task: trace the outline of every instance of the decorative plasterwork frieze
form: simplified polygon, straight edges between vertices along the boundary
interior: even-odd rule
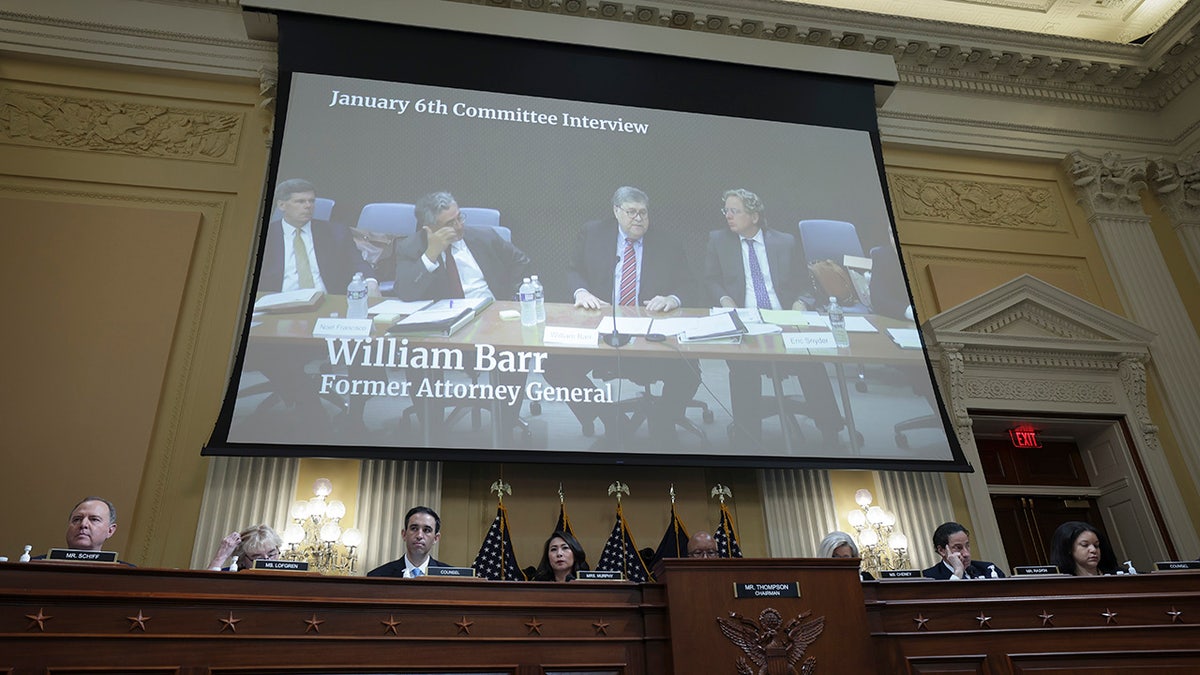
[[[1148,220],[1141,203],[1140,192],[1148,187],[1146,181],[1148,162],[1146,158],[1123,159],[1118,153],[1108,152],[1098,158],[1078,152],[1071,152],[1063,162],[1077,193],[1077,200],[1091,216],[1102,216],[1106,218]]]
[[[964,378],[965,392],[972,399],[977,399],[1038,402],[1059,402],[1097,404],[1112,404],[1116,402],[1116,393],[1108,383],[1100,383],[1093,381],[1047,380],[1027,378],[1009,378],[968,376]]]
[[[128,101],[55,94],[4,87],[0,89],[0,105],[5,113],[0,116],[0,142],[16,145],[81,150],[96,152],[214,162],[225,164],[234,164],[244,119],[242,114],[157,105]]]
[[[697,31],[746,38],[891,55],[896,61],[902,84],[1110,108],[1153,111],[1161,108],[1200,76],[1200,26],[1194,13],[1183,10],[1157,33],[1176,37],[1169,47],[1151,50],[1149,45],[1137,46],[1051,36],[1041,36],[995,29],[766,0],[726,0],[722,2],[658,2],[626,3],[607,0],[445,0],[515,10],[546,12],[597,20],[630,22],[667,29]],[[714,13],[693,10],[710,7]]]
[[[1153,181],[1153,188],[1164,211],[1177,227],[1187,224],[1200,223],[1200,153],[1194,153],[1181,159],[1173,160],[1160,158],[1153,161],[1154,172]]]
[[[1026,184],[1003,183],[925,176],[892,171],[888,173],[889,186],[897,218],[923,220],[956,224],[1021,229],[1045,230],[1055,228],[1061,219],[1053,192],[1045,187]]]

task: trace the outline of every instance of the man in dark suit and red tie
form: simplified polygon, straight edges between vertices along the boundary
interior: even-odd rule
[[[745,189],[735,189],[724,192],[722,212],[728,227],[709,233],[703,282],[713,303],[723,307],[806,310],[813,299],[813,290],[804,263],[805,257],[794,235],[767,228],[763,202],[756,194]],[[763,416],[762,375],[771,375],[771,367],[765,363],[729,360],[728,364],[733,421],[733,448],[761,444],[761,420]],[[834,444],[843,424],[827,372],[822,363],[791,360],[774,364],[778,376],[796,374],[805,395],[806,411],[822,432],[826,444]]]
[[[650,229],[649,199],[641,189],[626,186],[617,189],[612,198],[613,218],[589,222],[581,228],[568,264],[567,279],[577,308],[601,311],[615,303],[620,306],[643,307],[650,313],[670,312],[683,305],[694,286],[681,245],[663,231]],[[642,384],[663,380],[662,396],[655,401],[647,419],[651,437],[664,448],[678,445],[675,426],[700,385],[698,365],[665,351],[657,358],[629,359],[621,362],[621,373],[615,373],[615,359],[599,359],[594,356],[556,356],[547,360],[545,380],[554,387],[594,387],[587,373],[594,369]],[[607,436],[617,438],[624,430],[607,428],[615,418],[604,414],[603,403],[569,402],[570,407],[585,429],[590,429],[598,416],[605,422]]]

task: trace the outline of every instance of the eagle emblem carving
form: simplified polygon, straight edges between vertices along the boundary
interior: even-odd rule
[[[760,614],[757,622],[731,611],[730,618],[718,617],[717,621],[723,634],[744,652],[745,656],[737,658],[737,675],[812,675],[816,674],[817,660],[815,656],[804,657],[806,650],[822,633],[824,626],[824,616],[807,621],[811,611],[799,615],[784,625],[782,615],[774,608],[766,608]]]

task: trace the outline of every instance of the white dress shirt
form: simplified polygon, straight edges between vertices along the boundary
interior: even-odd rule
[[[495,299],[494,293],[490,289],[479,265],[464,241],[459,240],[452,243],[446,253],[454,256],[454,260],[457,267],[461,284],[466,298],[484,298]],[[442,263],[441,259],[436,262],[432,261],[426,256],[422,255],[421,259],[427,270],[433,273]]]

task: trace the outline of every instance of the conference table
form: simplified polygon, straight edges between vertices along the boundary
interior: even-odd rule
[[[745,335],[735,345],[716,341],[682,342],[673,335],[660,342],[635,336],[629,343],[616,348],[600,340],[587,348],[545,341],[545,326],[593,330],[606,317],[612,316],[613,308],[585,310],[568,303],[546,303],[546,324],[526,327],[512,315],[520,315],[517,301],[496,301],[487,306],[474,319],[449,336],[393,334],[398,338],[406,338],[408,347],[461,348],[482,344],[492,345],[498,351],[529,352],[577,356],[588,354],[600,359],[631,359],[631,368],[636,369],[639,359],[715,359],[731,361],[760,361],[771,365],[773,387],[781,416],[787,414],[782,386],[788,362],[814,361],[833,364],[852,454],[860,453],[860,435],[857,430],[845,371],[847,365],[872,364],[925,367],[922,350],[901,348],[889,337],[888,328],[916,328],[912,322],[876,315],[861,315],[876,328],[876,332],[849,332],[849,348],[811,350],[786,348],[783,334],[799,332],[828,332],[822,327],[782,326],[782,333]],[[319,317],[345,316],[345,296],[325,295],[318,305],[304,311],[257,314],[249,334],[252,349],[268,349],[273,345],[311,344],[313,357],[326,354],[325,339],[313,336],[313,328]],[[616,307],[617,317],[647,317],[653,319],[709,316],[709,308],[679,308],[670,312],[651,312],[639,307]],[[374,321],[371,337],[384,337],[392,322]],[[502,441],[500,424],[493,424],[493,443],[499,448]],[[791,452],[796,441],[782,424],[787,451]],[[363,404],[351,401],[351,414],[361,416]],[[497,414],[500,403],[495,403],[491,413]],[[431,425],[425,424],[427,442]]]

